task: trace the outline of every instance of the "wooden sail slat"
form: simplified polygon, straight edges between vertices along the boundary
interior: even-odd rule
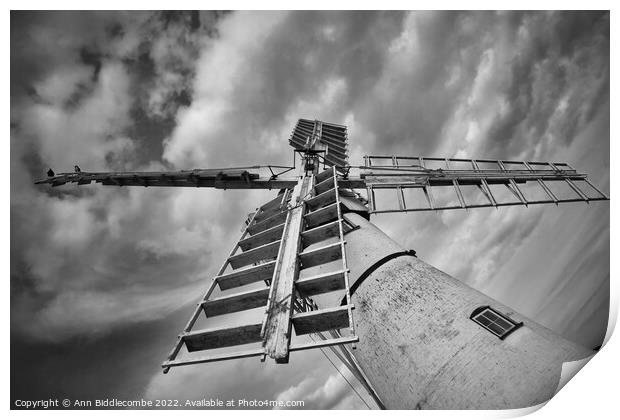
[[[313,211],[319,208],[329,204],[334,203],[336,199],[335,188],[333,188],[306,200],[306,203],[308,210]]]
[[[246,251],[281,239],[284,227],[284,223],[265,230],[254,235],[252,235],[239,242],[240,248],[244,251]]]
[[[296,335],[301,335],[330,330],[336,330],[348,327],[349,325],[349,321],[348,306],[339,306],[341,307],[330,308],[300,313],[293,315],[292,320]]]
[[[263,341],[260,334],[262,323],[253,324],[238,326],[213,329],[208,329],[193,331],[184,335],[183,340],[189,352],[205,350],[246,344]]]
[[[317,184],[322,182],[329,178],[331,178],[333,174],[331,169],[328,169],[321,172],[315,176],[315,183]]]
[[[286,219],[287,212],[283,211],[272,216],[260,222],[250,225],[247,230],[249,234],[254,235],[265,230],[283,223]]]
[[[308,251],[305,251],[299,254],[300,260],[303,268],[307,268],[331,262],[342,258],[341,247],[340,242],[339,242]]]
[[[244,269],[235,271],[222,275],[216,277],[216,280],[221,290],[225,290],[246,285],[255,282],[267,280],[271,279],[275,265],[275,261],[270,261]]]
[[[318,195],[329,190],[330,189],[334,188],[334,184],[333,177],[331,177],[321,182],[316,184],[314,188],[316,195]]]
[[[265,260],[277,258],[280,240],[278,240],[265,245],[263,245],[230,257],[229,261],[232,268],[235,269]]]
[[[339,231],[338,222],[334,221],[302,232],[302,240],[305,247],[332,237],[339,236]]]
[[[306,214],[305,217],[307,228],[312,228],[331,221],[337,219],[338,215],[338,206],[336,202],[332,204],[327,206]]]
[[[296,285],[299,291],[304,295],[309,295],[309,296],[321,294],[344,289],[345,287],[344,270],[339,270],[337,271],[317,274],[317,275],[297,280]]]
[[[256,308],[266,305],[269,291],[269,287],[261,287],[261,288],[212,299],[202,303],[204,309],[207,317],[222,315]]]

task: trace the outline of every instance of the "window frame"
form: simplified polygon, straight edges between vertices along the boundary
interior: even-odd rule
[[[501,340],[504,340],[509,335],[523,325],[523,322],[517,322],[506,315],[487,305],[476,308],[470,315],[471,320]],[[503,329],[503,333],[498,333],[482,322],[477,318],[487,313],[491,313],[504,322],[510,324],[509,328],[504,328],[493,320],[489,319],[489,317],[484,317],[492,324],[494,324],[498,327]]]

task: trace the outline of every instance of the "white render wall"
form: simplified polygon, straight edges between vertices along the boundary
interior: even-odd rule
[[[353,352],[388,409],[498,409],[528,407],[545,401],[553,396],[560,378],[562,363],[587,357],[593,352],[569,341],[413,256],[401,256],[386,262],[362,282],[353,294],[355,324],[360,341]],[[361,227],[346,235],[348,264],[352,283],[370,266],[385,256],[403,249],[375,226],[359,215],[348,213],[347,217]],[[477,306],[490,306],[524,325],[502,340],[468,318]]]

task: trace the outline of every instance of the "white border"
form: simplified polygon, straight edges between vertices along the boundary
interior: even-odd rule
[[[415,413],[394,410],[388,413],[339,411],[326,414],[331,416],[363,418],[379,415],[386,415],[407,418],[413,415],[425,418],[451,418],[468,419],[516,417],[534,412],[531,418],[540,419],[560,417],[568,419],[607,418],[618,412],[617,380],[619,371],[618,355],[620,347],[617,337],[610,337],[618,312],[618,271],[614,256],[618,256],[616,216],[618,208],[613,198],[620,196],[615,180],[618,147],[615,142],[610,141],[610,162],[612,170],[611,195],[611,299],[610,322],[606,345],[582,370],[576,379],[571,381],[548,403],[540,410],[536,408],[498,412],[472,411],[431,412],[423,411]],[[63,9],[254,9],[258,6],[267,9],[291,9],[292,3],[281,1],[264,2],[234,1],[184,1],[166,2],[159,0],[144,2],[133,2],[113,0],[98,3],[70,1],[43,2],[45,1],[8,1],[10,9],[48,9],[52,6]],[[611,10],[611,76],[616,65],[617,55],[614,47],[618,45],[615,29],[616,17],[612,2],[592,0],[587,2],[565,1],[539,1],[525,0],[502,2],[501,6],[511,9],[598,9]],[[351,8],[416,9],[429,5],[429,3],[386,0],[372,4],[362,4],[350,1],[343,2],[318,0],[311,2],[295,2],[296,9],[347,9]],[[131,410],[118,412],[96,411],[87,412],[88,417],[108,419],[111,415],[131,418],[146,416],[153,418],[167,418],[172,415],[177,416],[193,415],[174,411],[162,411],[140,412]],[[5,288],[10,287],[8,280],[10,248],[9,244],[10,224],[9,206],[5,205],[2,209],[2,265],[5,276]],[[484,1],[457,2],[453,1],[435,1],[431,4],[434,9],[494,9],[501,5],[496,2]],[[10,415],[22,418],[28,418],[42,415],[53,418],[82,418],[85,412],[59,410],[55,411],[11,411]],[[611,84],[611,138],[616,139],[617,123],[613,113],[617,89],[612,77]],[[3,19],[7,41],[4,45],[4,57],[10,57],[10,14],[8,10]],[[4,403],[9,407],[10,378],[6,371],[3,386]],[[254,411],[246,414],[259,418],[289,415],[284,413]],[[10,301],[4,305],[5,337],[9,337]],[[5,92],[10,92],[10,67],[5,64],[2,68],[5,84]],[[10,166],[9,141],[5,141],[3,157],[5,171]],[[10,197],[10,184],[5,182],[1,184],[1,196]],[[294,415],[303,418],[318,415],[313,411],[298,411]],[[9,346],[3,345],[2,350],[3,361],[9,360]],[[5,115],[10,114],[10,94],[5,100]],[[215,413],[196,412],[198,416],[219,416]],[[10,293],[5,289],[5,299],[9,301]],[[229,416],[230,411],[221,414]]]

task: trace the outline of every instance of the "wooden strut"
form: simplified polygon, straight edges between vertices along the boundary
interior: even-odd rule
[[[313,176],[304,175],[299,181],[292,193],[293,198],[292,209],[288,211],[284,231],[270,288],[266,312],[261,331],[261,335],[264,339],[265,354],[275,359],[276,363],[287,363],[289,356],[289,348],[291,333],[292,302],[294,294],[294,283],[298,276],[299,266],[297,258],[301,244],[301,233],[305,204],[302,199],[307,193],[313,182]]]
[[[352,308],[349,284],[349,272],[347,264],[344,236],[342,211],[341,207],[336,167],[333,167],[333,173],[334,185],[336,197],[336,201],[339,232],[339,237],[341,249],[342,267],[344,274],[346,298],[346,304],[348,312],[350,333],[355,336],[355,331],[352,312]],[[355,348],[354,344],[351,345]]]

